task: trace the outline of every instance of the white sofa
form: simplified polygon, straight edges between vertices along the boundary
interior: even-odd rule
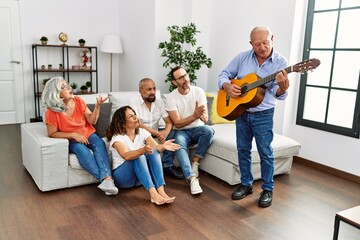
[[[74,155],[68,153],[68,140],[51,138],[47,136],[46,125],[42,122],[26,123],[21,125],[21,141],[23,164],[32,177],[38,188],[42,191],[47,191],[78,186],[98,182],[95,178],[86,171],[82,169]],[[209,173],[223,180],[232,185],[240,183],[240,176],[237,158],[235,135],[235,123],[216,123],[211,126],[215,129],[214,141],[201,162],[200,169]],[[275,134],[275,138],[273,144],[275,159],[275,175],[286,173],[290,173],[291,169],[293,156],[298,155],[301,145],[297,142],[291,139],[281,135]],[[114,111],[121,106],[127,105],[130,99],[138,94],[136,90],[124,92],[115,92],[109,93],[109,103],[108,107],[102,107],[99,122],[95,128],[104,130],[109,121]],[[260,171],[259,156],[254,145],[252,154],[253,160],[253,169],[254,179],[260,179]],[[93,104],[95,100],[95,95],[80,96],[89,104]],[[212,107],[213,99],[208,97],[209,111]],[[157,96],[160,97],[160,92],[157,92]],[[195,152],[191,149],[190,154]]]

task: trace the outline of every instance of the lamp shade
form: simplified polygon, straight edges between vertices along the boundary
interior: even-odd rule
[[[101,44],[100,49],[101,52],[110,53],[116,53],[120,54],[124,52],[123,51],[121,44],[120,37],[115,35],[105,35]]]

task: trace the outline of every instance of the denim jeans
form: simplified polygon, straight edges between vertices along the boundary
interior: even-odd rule
[[[175,143],[180,144],[180,149],[175,152],[176,157],[179,162],[185,177],[188,180],[195,175],[192,170],[192,168],[188,153],[188,147],[191,145],[197,144],[196,157],[203,158],[207,150],[213,142],[214,129],[208,125],[201,126],[188,129],[176,130],[175,133]]]
[[[172,167],[174,165],[173,161],[175,156],[175,152],[174,151],[170,151],[167,150],[163,151],[163,155],[162,162],[163,168]],[[171,131],[167,137],[166,140],[174,139],[175,134],[175,130],[171,130]]]
[[[88,139],[89,143],[88,145],[71,140],[69,142],[69,152],[74,153],[77,157],[80,164],[83,168],[99,180],[102,180],[108,176],[111,176],[111,169],[109,157],[106,148],[104,141],[95,133],[92,133]],[[92,150],[92,154],[90,150]]]
[[[139,157],[133,160],[128,160],[113,170],[113,174],[115,185],[120,188],[131,188],[131,187],[143,185],[147,191],[152,187],[158,188],[165,185],[160,155],[158,151],[154,150],[152,154],[146,154]]]
[[[274,172],[274,161],[273,150],[271,144],[273,140],[273,122],[274,108],[254,113],[250,113],[246,112],[236,119],[236,136],[237,142],[238,158],[241,176],[240,180],[243,185],[251,186],[253,182],[251,152],[253,136],[254,137],[260,157],[261,173],[261,177],[263,181],[262,188],[264,190],[272,190],[274,186],[273,176]]]

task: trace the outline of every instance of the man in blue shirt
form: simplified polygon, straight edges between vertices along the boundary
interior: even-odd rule
[[[236,131],[238,158],[241,176],[241,184],[232,194],[232,199],[235,200],[241,199],[253,192],[252,184],[253,182],[253,177],[251,168],[252,164],[251,154],[252,140],[254,136],[261,161],[262,192],[258,203],[260,207],[266,207],[270,206],[272,202],[274,183],[273,177],[274,171],[274,161],[273,150],[271,146],[273,139],[273,121],[274,109],[277,99],[284,100],[287,96],[287,90],[289,86],[289,81],[287,76],[287,72],[283,69],[287,67],[287,60],[278,53],[273,50],[273,36],[269,28],[264,26],[258,26],[253,29],[250,34],[250,42],[252,49],[241,53],[236,56],[231,61],[219,75],[218,84],[219,89],[222,89],[232,98],[242,97],[247,92],[241,92],[241,87],[235,84],[231,83],[230,79],[241,79],[250,73],[254,73],[261,78],[278,72],[274,80],[263,85],[264,89],[264,97],[261,103],[254,107],[249,108],[241,115],[236,120]]]

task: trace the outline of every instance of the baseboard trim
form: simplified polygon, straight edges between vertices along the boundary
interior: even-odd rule
[[[304,158],[302,158],[298,156],[294,156],[293,160],[297,163],[302,164],[315,169],[328,173],[347,180],[360,184],[360,177],[343,171],[337,169],[318,163],[314,162]]]

